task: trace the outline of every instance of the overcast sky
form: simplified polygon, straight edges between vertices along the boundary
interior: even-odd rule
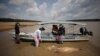
[[[24,19],[41,20],[43,21],[46,20],[44,21],[49,20],[61,20],[76,19],[92,19],[99,18],[100,20],[100,0],[0,0],[0,17],[10,18],[14,18],[15,20],[15,18]]]

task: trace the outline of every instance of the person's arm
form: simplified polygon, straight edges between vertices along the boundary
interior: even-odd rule
[[[38,34],[39,40],[41,40],[41,31],[39,31]]]
[[[64,28],[64,36],[65,34],[65,26]]]

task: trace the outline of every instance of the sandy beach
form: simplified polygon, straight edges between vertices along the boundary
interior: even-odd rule
[[[0,30],[1,31],[5,31],[6,30],[13,29],[15,25],[16,22],[0,22],[0,27],[1,25]],[[28,26],[32,26],[37,24],[37,22],[33,23],[34,22],[19,22],[22,28],[23,27]]]
[[[100,56],[100,0],[0,0],[0,56]],[[39,47],[38,48],[38,43],[39,43]],[[40,40],[40,44],[38,41]],[[41,35],[41,39],[40,37]]]
[[[9,23],[4,23],[4,25],[2,24],[0,22],[0,26],[2,25],[4,27],[0,27],[0,28],[0,30],[3,30],[1,31],[0,32],[0,56],[100,56],[100,50],[98,50],[95,46],[91,45],[92,44],[88,41],[84,41],[74,42],[65,42],[62,44],[58,44],[54,42],[42,42],[38,48],[37,48],[33,45],[31,44],[34,42],[31,42],[21,41],[21,44],[15,44],[14,40],[12,36],[9,32],[14,31],[13,26],[14,28],[14,23],[10,23],[8,24],[12,27],[10,28],[11,27],[7,27],[7,24]],[[53,45],[60,47],[72,47],[82,49],[76,52],[68,53],[58,53],[51,51],[50,52],[47,48],[48,46],[52,46]],[[24,27],[20,28],[23,29],[21,30],[27,32],[28,31],[32,31],[29,26],[28,27]],[[32,23],[28,24],[31,26],[34,24]],[[25,23],[26,24],[22,23],[25,25],[29,25]],[[10,30],[5,30],[8,29]],[[6,26],[4,26],[5,24]]]

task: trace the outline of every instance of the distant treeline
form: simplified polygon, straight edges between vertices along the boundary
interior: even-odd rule
[[[87,22],[85,21],[90,22],[95,22],[93,21],[97,22],[95,21],[100,22],[100,19],[76,19],[74,20],[66,20],[69,21],[77,21],[82,22],[84,21]]]
[[[6,18],[0,18],[0,22],[39,22],[41,21],[33,20],[28,20],[22,19],[18,19]]]

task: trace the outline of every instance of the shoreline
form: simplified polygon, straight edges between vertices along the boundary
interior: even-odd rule
[[[27,42],[21,41],[21,44],[17,45],[19,44],[15,44],[15,42],[11,34],[7,33],[11,31],[7,31],[5,30],[2,32],[0,32],[1,36],[0,34],[0,48],[1,52],[0,50],[0,56],[67,56],[65,55],[72,56],[100,56],[99,50],[96,46],[95,48],[94,45],[91,45],[90,41],[75,42],[65,42],[62,44],[58,44],[54,42],[42,42],[38,48],[37,48],[33,45],[31,44],[34,42]],[[81,50],[77,52],[69,53],[55,53],[52,51],[48,51],[47,47],[51,46],[54,45],[58,47],[72,47],[81,48]],[[34,24],[34,22],[30,23],[31,22],[27,23],[23,23],[21,27],[21,31],[27,32],[34,31],[35,28],[36,30],[36,27],[32,28],[33,27],[26,27],[29,26],[33,26]],[[9,30],[14,27],[15,24],[10,22],[6,23],[4,22],[3,21],[1,25],[0,23],[0,25],[2,28],[0,29],[4,29],[4,28]]]
[[[9,30],[14,29],[15,25],[16,22],[0,22],[0,27],[1,25],[0,30],[1,31],[5,31]],[[33,26],[37,24],[37,22],[19,22],[21,26],[19,27],[23,28],[21,27]]]

